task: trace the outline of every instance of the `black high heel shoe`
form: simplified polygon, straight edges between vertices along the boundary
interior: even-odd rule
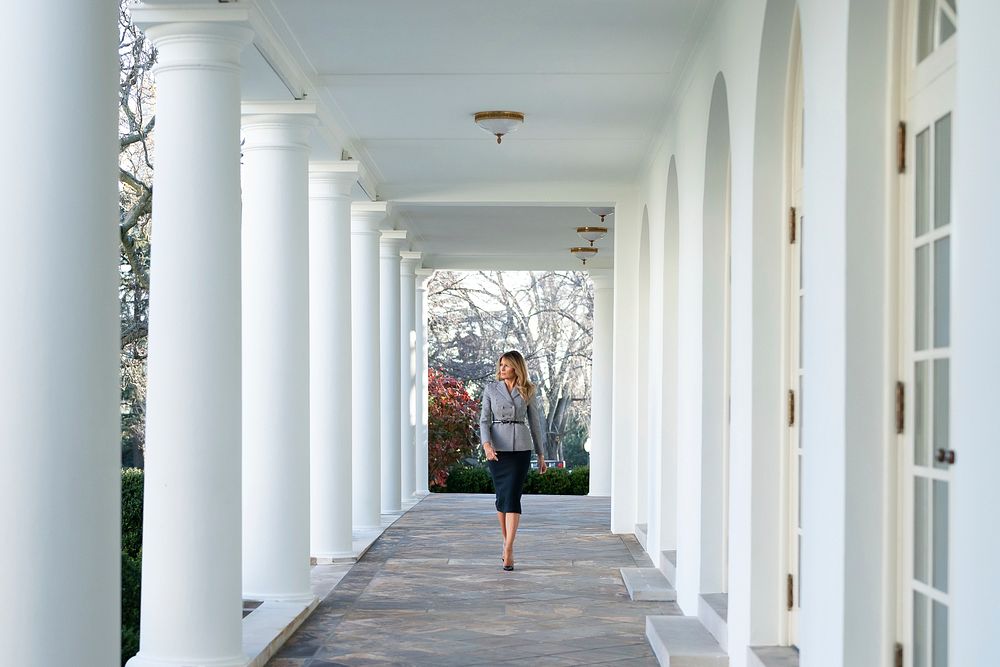
[[[515,569],[514,568],[513,564],[508,565],[507,563],[506,565],[506,560],[502,555],[501,560],[503,564],[501,568],[505,571],[512,571]]]

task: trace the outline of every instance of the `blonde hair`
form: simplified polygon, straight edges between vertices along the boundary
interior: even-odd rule
[[[496,380],[500,380],[500,363],[505,360],[510,363],[514,370],[515,380],[515,386],[526,403],[530,403],[536,391],[536,385],[529,380],[526,362],[520,352],[513,350],[504,353],[497,362]]]

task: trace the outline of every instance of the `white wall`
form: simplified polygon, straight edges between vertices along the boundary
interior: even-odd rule
[[[952,489],[952,556],[949,575],[954,603],[950,636],[952,665],[983,665],[996,663],[996,631],[1000,626],[1000,575],[997,567],[1000,539],[995,513],[1000,504],[1000,486],[997,482],[1000,460],[996,420],[997,380],[1000,376],[1000,307],[1000,266],[995,259],[1000,242],[1000,211],[996,191],[1000,175],[997,158],[1000,153],[1000,136],[995,129],[1000,100],[1000,88],[997,84],[1000,49],[995,30],[1000,23],[1000,5],[993,0],[964,0],[960,6],[960,27],[957,56],[956,136],[953,210],[955,223],[952,268],[952,441],[956,456]]]

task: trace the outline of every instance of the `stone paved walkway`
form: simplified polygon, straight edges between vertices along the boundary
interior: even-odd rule
[[[515,548],[515,572],[501,571],[501,543],[492,496],[442,494],[427,496],[383,534],[268,665],[272,667],[327,667],[335,665],[416,665],[459,666],[512,664],[525,665],[657,665],[643,633],[646,614],[681,614],[674,602],[630,602],[618,568],[652,565],[633,536],[614,536],[608,531],[610,502],[607,498],[560,496],[523,496],[524,513]]]

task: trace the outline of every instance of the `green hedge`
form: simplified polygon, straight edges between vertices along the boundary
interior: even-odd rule
[[[126,468],[121,470],[121,531],[122,545],[121,568],[122,594],[121,605],[121,655],[122,665],[138,652],[141,590],[141,565],[143,502],[143,470],[135,468]]]
[[[525,482],[524,493],[531,494],[562,495],[587,495],[589,491],[589,467],[583,466],[571,470],[551,468],[542,476],[537,470],[530,470]],[[456,466],[450,470],[443,492],[451,493],[495,493],[492,481],[487,468]]]

